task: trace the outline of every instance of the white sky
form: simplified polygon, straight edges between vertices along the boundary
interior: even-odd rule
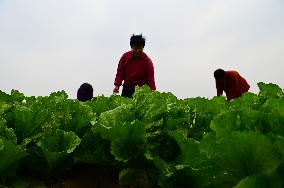
[[[113,83],[119,59],[124,52],[130,50],[129,39],[132,34],[143,34],[146,39],[145,51],[154,63],[157,91],[171,92],[179,98],[184,98],[201,96],[211,98],[216,94],[213,73],[215,69],[220,68],[240,71],[241,75],[245,77],[251,86],[251,92],[258,92],[257,82],[275,83],[284,89],[284,0],[138,0],[15,0],[0,0],[0,90],[10,93],[11,89],[16,89],[28,96],[45,96],[54,91],[65,90],[70,98],[76,98],[76,91],[82,83],[88,82],[94,86],[94,96],[103,95],[110,96],[114,87]]]

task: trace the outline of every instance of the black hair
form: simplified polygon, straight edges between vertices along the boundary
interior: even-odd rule
[[[85,102],[91,100],[93,97],[93,88],[91,84],[87,83],[83,83],[79,88],[77,92],[77,99],[82,102]]]
[[[222,80],[225,76],[225,71],[222,69],[218,69],[214,71],[214,76],[216,80]]]
[[[137,35],[135,35],[133,34],[130,39],[130,44],[131,48],[134,46],[140,46],[144,47],[145,45],[145,38],[141,35],[143,34]]]

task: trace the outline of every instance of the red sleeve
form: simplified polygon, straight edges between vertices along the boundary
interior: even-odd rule
[[[157,90],[156,89],[154,74],[154,67],[152,62],[150,58],[147,58],[148,63],[147,64],[147,83],[149,87],[153,90]]]
[[[248,91],[250,87],[250,86],[247,82],[243,77],[240,77],[240,83],[241,91],[242,93],[247,92],[248,92]]]
[[[228,93],[226,96],[228,101],[230,101],[232,99],[236,98],[235,94],[233,93]]]
[[[114,83],[115,86],[121,86],[125,76],[125,53],[121,58],[119,62],[116,75]]]
[[[223,82],[220,80],[215,80],[216,84],[217,96],[221,96],[223,92]]]

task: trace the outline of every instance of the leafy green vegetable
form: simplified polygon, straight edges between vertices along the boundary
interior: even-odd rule
[[[11,141],[4,138],[0,136],[0,179],[9,176],[15,175],[18,168],[19,164],[23,158],[27,156],[28,154],[22,147],[17,145]]]
[[[284,97],[284,95],[283,91],[278,85],[271,83],[267,84],[262,82],[260,82],[256,85],[258,85],[259,89],[260,90],[259,95],[266,98],[273,98]]]
[[[283,180],[282,180],[278,177],[271,177],[273,178],[266,176],[262,175],[259,175],[255,176],[249,176],[241,180],[234,188],[269,188],[282,188],[283,186]]]
[[[136,159],[144,155],[146,148],[146,136],[145,131],[144,124],[138,121],[134,121],[130,123],[126,122],[122,124],[113,127],[109,129],[103,128],[105,130],[100,130],[101,136],[105,139],[109,140],[111,143],[111,152],[115,157],[115,159],[119,161],[128,162],[129,160]]]
[[[235,131],[230,134],[219,139],[219,138],[211,134],[205,136],[201,143],[201,151],[206,153],[209,159],[213,161],[221,168],[222,168],[224,173],[230,174],[240,180],[248,176],[255,175],[270,175],[274,173],[277,169],[281,163],[281,161],[277,152],[277,148],[275,148],[272,141],[266,136],[256,132],[250,131]],[[232,182],[233,184],[237,182]]]
[[[81,141],[79,137],[75,133],[71,132],[67,132],[57,129],[59,130],[49,130],[45,131],[43,135],[37,143],[36,143],[38,147],[31,148],[31,158],[24,162],[27,163],[31,169],[31,171],[36,171],[44,175],[49,176],[60,166],[64,167],[59,170],[63,170],[66,168],[71,168],[70,163],[69,164],[65,160],[71,160],[68,158],[80,143]],[[66,162],[68,164],[62,165]]]
[[[148,86],[136,87],[133,99],[126,98],[116,95],[94,97],[91,101],[81,102],[75,99],[68,99],[68,95],[63,91],[53,92],[48,96],[28,97],[16,90],[12,90],[10,95],[0,91],[0,185],[11,187],[18,185],[29,186],[26,180],[20,181],[16,175],[22,175],[45,181],[52,177],[60,176],[76,163],[83,163],[110,166],[120,171],[120,183],[128,186],[153,187],[158,186],[162,188],[187,187],[207,188],[248,187],[283,187],[284,171],[284,97],[283,90],[275,84],[266,84],[261,82],[257,84],[260,90],[258,94],[247,92],[240,97],[228,102],[224,97],[214,97],[210,99],[202,97],[179,99],[169,92],[152,91]]]

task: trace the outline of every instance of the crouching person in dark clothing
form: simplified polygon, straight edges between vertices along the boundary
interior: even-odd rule
[[[91,85],[88,83],[83,83],[79,88],[77,92],[77,99],[82,102],[90,101],[93,97],[93,89],[92,85]]]

